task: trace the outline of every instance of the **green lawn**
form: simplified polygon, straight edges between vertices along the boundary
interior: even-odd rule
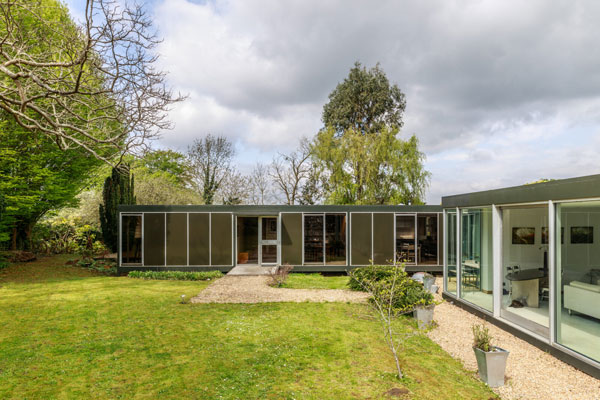
[[[346,275],[334,276],[324,276],[318,273],[291,273],[285,283],[282,287],[297,289],[348,289],[347,284],[350,278]]]
[[[194,296],[211,282],[151,281],[119,277],[98,276],[81,268],[61,266],[67,258],[58,257],[24,265],[12,266],[0,272],[0,398],[19,399],[29,398],[60,399],[82,398],[267,399],[316,399],[385,398],[384,393],[394,387],[407,388],[411,399],[489,399],[494,394],[427,338],[421,336],[413,338],[402,351],[402,363],[407,377],[400,382],[395,378],[393,361],[382,339],[380,325],[369,316],[365,305],[330,303],[279,303],[248,305],[179,304],[180,295]],[[413,322],[406,319],[399,321],[399,329],[408,329]]]

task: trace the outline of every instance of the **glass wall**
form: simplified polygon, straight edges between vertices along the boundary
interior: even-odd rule
[[[501,315],[530,330],[544,336],[548,336],[549,318],[549,302],[548,251],[547,231],[548,223],[548,205],[531,205],[533,206],[502,207],[502,260],[503,292],[501,308]]]
[[[326,220],[325,238],[326,260],[326,264],[331,265],[346,265],[346,214],[326,214],[325,218]]]
[[[328,213],[327,214],[311,215],[310,214],[304,215],[304,264],[308,264],[346,265],[346,237],[347,233],[346,214]]]
[[[123,215],[121,222],[122,226],[121,241],[121,262],[123,265],[128,264],[142,264],[142,215]]]
[[[416,259],[415,247],[416,243],[415,238],[415,228],[416,220],[415,215],[396,215],[396,261],[401,263],[414,264]]]
[[[304,215],[304,264],[323,264],[324,248],[324,232],[323,225],[324,215]]]
[[[555,232],[556,258],[556,341],[565,346],[596,361],[600,361],[600,239],[597,234],[600,227],[600,201],[556,204],[556,228]]]
[[[468,209],[461,210],[461,298],[489,311],[493,311],[493,298],[492,294],[493,284],[493,255],[492,248],[493,244],[492,215],[491,206],[486,208]]]
[[[457,244],[456,240],[457,232],[457,216],[456,211],[450,211],[446,210],[446,224],[445,229],[447,241],[446,252],[446,260],[447,270],[445,275],[446,283],[445,281],[446,291],[455,295],[456,295],[457,285]]]
[[[438,214],[417,214],[417,234],[418,256],[417,263],[423,265],[438,265]]]

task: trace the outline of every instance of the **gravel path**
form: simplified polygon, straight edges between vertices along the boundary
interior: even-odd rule
[[[518,338],[488,323],[489,331],[495,339],[494,343],[499,346],[510,351],[507,364],[507,381],[503,387],[494,389],[504,400],[521,399],[533,400],[538,399],[548,400],[552,399],[569,400],[600,399],[600,381],[576,369]],[[448,302],[444,302],[435,308],[434,318],[438,326],[427,335],[453,357],[461,360],[467,369],[477,371],[477,366],[472,346],[471,326],[485,321]]]
[[[205,289],[197,296],[191,299],[191,303],[250,303],[275,302],[364,302],[368,296],[366,293],[347,290],[335,289],[297,289],[275,288],[270,287],[267,283],[270,278],[265,276],[235,276],[229,275],[217,280]]]

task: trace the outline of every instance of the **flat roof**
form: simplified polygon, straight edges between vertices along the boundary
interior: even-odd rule
[[[566,179],[555,180],[547,182],[523,185],[505,188],[442,197],[442,208],[461,207],[483,206],[495,204],[510,204],[536,202],[554,200],[566,200],[592,198],[600,198],[600,174],[586,176]]]
[[[230,212],[238,214],[259,215],[277,214],[281,212],[303,212],[308,213],[313,212],[317,213],[328,212],[407,212],[411,213],[418,212],[429,212],[434,213],[442,211],[442,205],[118,205],[118,212]]]

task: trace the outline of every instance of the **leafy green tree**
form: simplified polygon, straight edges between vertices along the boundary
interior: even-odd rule
[[[400,129],[403,124],[402,117],[406,104],[404,95],[396,85],[391,85],[385,74],[378,65],[368,70],[357,62],[351,70],[347,78],[335,88],[323,110],[323,121],[326,125],[317,135],[312,144],[313,166],[320,171],[323,195],[327,203],[342,204],[422,204],[430,175],[424,168],[423,164],[425,156],[418,148],[418,139],[414,135],[405,141],[398,137]]]
[[[82,149],[75,149],[71,152],[63,152],[46,136],[40,133],[26,133],[17,123],[12,116],[4,112],[0,112],[0,195],[3,199],[4,209],[0,221],[0,241],[9,241],[8,247],[15,249],[28,249],[31,245],[31,233],[35,224],[50,211],[77,204],[76,196],[86,185],[92,172],[101,162]]]
[[[112,250],[111,251],[116,252],[118,248],[118,211],[117,207],[120,205],[135,204],[136,200],[134,193],[134,176],[130,174],[129,167],[123,166],[119,168],[113,168],[111,176],[106,178],[103,190],[103,198],[104,204],[100,204],[99,208],[100,222],[104,244]]]
[[[323,107],[322,121],[326,127],[332,127],[338,136],[351,129],[355,132],[368,133],[378,132],[386,126],[391,129],[395,128],[400,129],[403,124],[402,118],[406,105],[405,96],[396,84],[390,85],[388,78],[378,64],[373,68],[368,70],[357,61],[346,79],[337,86],[329,96],[329,102]]]
[[[173,150],[155,150],[157,151],[148,152],[141,158],[133,162],[133,170],[143,169],[150,174],[162,174],[182,188],[191,186],[192,182],[192,172],[191,167],[185,155]]]
[[[397,138],[397,130],[385,128],[379,133],[366,135],[352,130],[346,131],[342,136],[338,136],[333,128],[327,128],[318,133],[313,145],[314,162],[324,170],[323,189],[326,195],[326,202],[332,204],[422,204],[429,175],[424,169],[423,164],[424,154],[418,150],[418,139],[413,135],[407,142]]]

